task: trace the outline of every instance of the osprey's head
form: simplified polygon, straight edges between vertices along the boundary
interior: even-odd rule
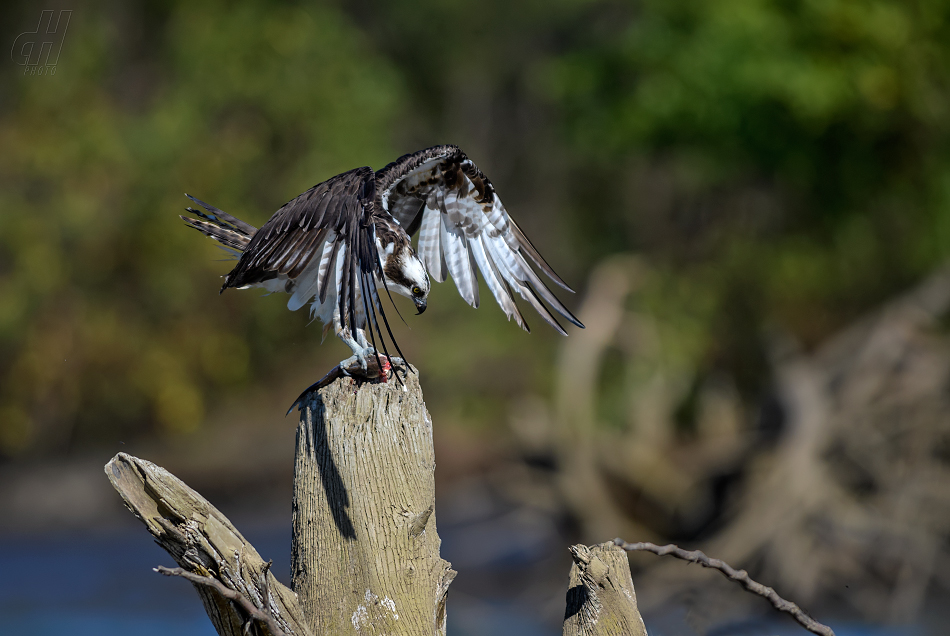
[[[387,286],[389,290],[411,299],[416,304],[417,314],[423,313],[427,307],[427,299],[430,289],[430,281],[423,264],[411,247],[407,245],[389,254],[385,260],[384,271]]]

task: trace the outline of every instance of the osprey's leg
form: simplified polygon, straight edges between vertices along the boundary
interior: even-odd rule
[[[341,370],[351,366],[354,362],[358,362],[362,370],[366,372],[368,364],[367,358],[375,354],[375,350],[370,346],[364,346],[359,341],[352,338],[348,331],[341,331],[336,334],[352,349],[354,355],[347,359],[340,362]],[[359,338],[359,340],[365,340],[365,338]]]
[[[357,342],[361,345],[363,349],[373,349],[366,337],[365,330],[361,329],[357,329]]]
[[[364,330],[360,329],[356,329],[356,339],[353,338],[349,329],[344,327],[340,319],[338,310],[335,310],[333,316],[333,324],[335,333],[353,352],[353,356],[340,362],[340,368],[345,369],[350,366],[355,362],[359,363],[360,367],[364,372],[368,367],[367,357],[375,355],[375,350],[367,341]]]

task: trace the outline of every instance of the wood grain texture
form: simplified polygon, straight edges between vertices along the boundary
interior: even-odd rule
[[[456,573],[440,555],[434,501],[434,456],[431,419],[425,407],[417,373],[409,373],[404,387],[397,382],[361,384],[350,378],[341,378],[302,399],[296,446],[293,515],[292,586],[315,634],[445,635],[445,603],[448,587]]]
[[[156,540],[184,570],[205,577],[210,577],[247,598],[252,605],[272,618],[284,633],[301,636],[312,635],[294,593],[276,580],[269,570],[269,566],[226,517],[200,495],[165,469],[147,461],[120,452],[105,467],[106,475],[132,513],[142,521]],[[262,636],[276,636],[259,621],[250,620],[246,611],[207,585],[194,585],[215,628],[220,636],[240,636],[247,634]]]
[[[576,545],[570,548],[574,563],[571,569],[563,631],[563,636],[647,636],[646,629],[639,612],[626,552],[611,542],[592,546]]]

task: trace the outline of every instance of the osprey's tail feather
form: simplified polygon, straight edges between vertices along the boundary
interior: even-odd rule
[[[184,216],[180,217],[185,223],[220,243],[230,251],[243,252],[256,232],[257,228],[197,199],[186,193],[186,196],[206,210],[206,212],[189,207],[185,210],[200,218],[195,219]]]

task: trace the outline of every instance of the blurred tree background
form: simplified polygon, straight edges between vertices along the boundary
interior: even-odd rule
[[[138,0],[122,2],[88,0],[66,7],[74,10],[55,77],[30,77],[12,62],[0,67],[0,457],[7,462],[66,456],[131,439],[174,439],[196,435],[209,417],[257,386],[270,387],[286,403],[348,352],[335,341],[319,346],[321,330],[278,298],[259,298],[257,292],[216,292],[229,265],[211,243],[178,221],[186,191],[258,226],[281,204],[317,182],[357,165],[380,167],[398,155],[438,143],[458,143],[491,178],[508,208],[557,270],[585,298],[589,273],[615,254],[637,253],[641,275],[629,307],[654,319],[663,350],[630,368],[619,346],[606,354],[600,372],[600,427],[625,428],[625,398],[654,365],[680,370],[681,381],[665,422],[680,439],[696,433],[699,396],[708,379],[727,378],[739,406],[739,429],[775,435],[773,345],[777,336],[811,352],[851,322],[937,269],[950,251],[950,3],[939,0],[639,0],[550,0],[546,2],[323,2]],[[537,319],[531,337],[520,333],[490,302],[474,313],[447,284],[435,289],[429,311],[396,332],[410,359],[420,368],[436,423],[490,437],[507,431],[510,410],[553,400],[559,339]],[[0,28],[5,42],[32,24],[37,11],[27,3],[6,3]],[[662,532],[699,537],[717,517],[709,513],[700,521],[670,525]]]
[[[2,201],[0,275],[0,455],[61,453],[119,435],[179,435],[194,430],[214,404],[279,371],[288,358],[314,358],[313,375],[341,354],[333,344],[318,349],[318,329],[304,329],[305,316],[285,313],[278,299],[258,300],[253,292],[216,295],[216,278],[228,269],[210,245],[178,225],[185,190],[260,225],[283,201],[326,177],[355,165],[380,166],[398,155],[432,143],[457,142],[485,168],[513,212],[576,287],[593,264],[613,252],[639,251],[657,267],[656,311],[693,313],[703,367],[728,366],[753,402],[767,382],[760,339],[763,329],[779,328],[810,346],[945,259],[950,243],[950,157],[948,153],[948,4],[943,2],[604,2],[560,0],[549,3],[484,2],[478,9],[450,3],[92,2],[76,6],[56,77],[22,77],[14,64],[5,65],[0,110]],[[409,335],[420,366],[438,378],[434,399],[490,426],[500,407],[467,405],[469,388],[510,395],[527,385],[544,392],[554,338],[522,338],[489,307],[476,317],[448,293],[438,294],[439,316]],[[6,5],[6,35],[32,20],[32,7]],[[485,367],[517,367],[500,383],[478,386]],[[475,355],[452,343],[474,331],[486,347]]]

